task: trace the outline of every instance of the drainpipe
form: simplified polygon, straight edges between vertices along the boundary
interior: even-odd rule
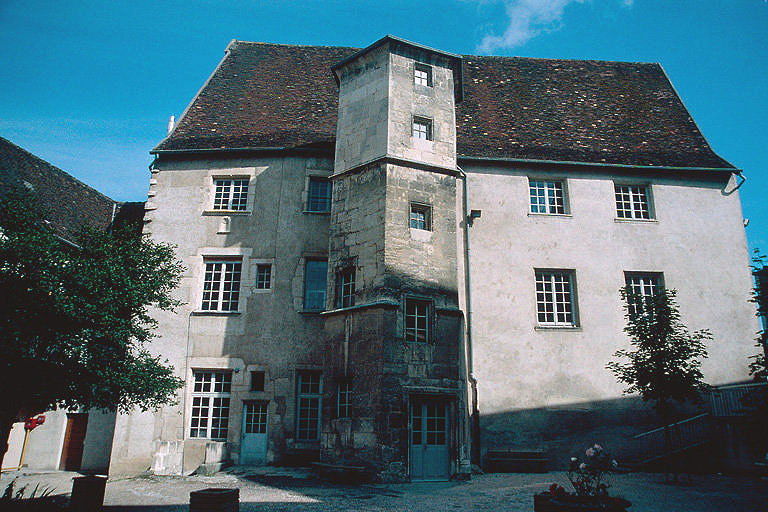
[[[457,168],[462,184],[462,208],[464,252],[464,271],[466,314],[466,325],[467,363],[468,379],[471,389],[471,440],[471,459],[474,464],[480,465],[479,456],[480,452],[479,439],[479,423],[477,391],[477,382],[473,373],[472,323],[471,288],[470,265],[469,215],[468,200],[468,182],[466,173],[457,164]]]

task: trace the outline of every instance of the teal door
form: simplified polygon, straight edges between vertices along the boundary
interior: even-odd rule
[[[441,481],[450,479],[450,471],[448,404],[444,401],[434,400],[416,400],[411,403],[411,437],[410,460],[410,475],[412,480],[429,481]]]
[[[267,429],[268,421],[268,401],[244,402],[243,417],[243,422],[240,463],[242,465],[260,465],[265,463],[266,459],[268,439]]]

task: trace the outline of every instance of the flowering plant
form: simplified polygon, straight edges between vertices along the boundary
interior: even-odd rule
[[[607,490],[609,485],[603,481],[606,476],[615,470],[618,464],[616,460],[611,458],[608,454],[598,443],[586,450],[584,459],[580,461],[577,457],[572,457],[568,473],[568,477],[578,496],[607,496]]]

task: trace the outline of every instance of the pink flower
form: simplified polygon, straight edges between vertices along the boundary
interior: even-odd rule
[[[596,451],[592,448],[588,448],[586,451],[586,456],[590,457],[594,456],[595,452]]]
[[[595,450],[599,452],[600,451],[602,451],[602,447],[598,444],[595,444],[594,447]]]
[[[585,462],[584,464],[583,461],[579,466],[579,467],[581,470],[585,470],[587,466]]]

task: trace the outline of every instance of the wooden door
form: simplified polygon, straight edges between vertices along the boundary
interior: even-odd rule
[[[433,400],[416,400],[411,403],[411,437],[410,460],[410,475],[412,480],[429,481],[435,481],[448,480],[450,473],[449,431],[448,405],[445,401]]]
[[[67,471],[79,471],[81,467],[84,444],[88,420],[88,413],[67,413],[67,422],[60,464],[60,469]]]
[[[267,432],[268,420],[268,401],[256,401],[254,402],[245,402],[243,413],[243,426],[241,446],[241,465],[260,465],[266,463],[268,436]]]

